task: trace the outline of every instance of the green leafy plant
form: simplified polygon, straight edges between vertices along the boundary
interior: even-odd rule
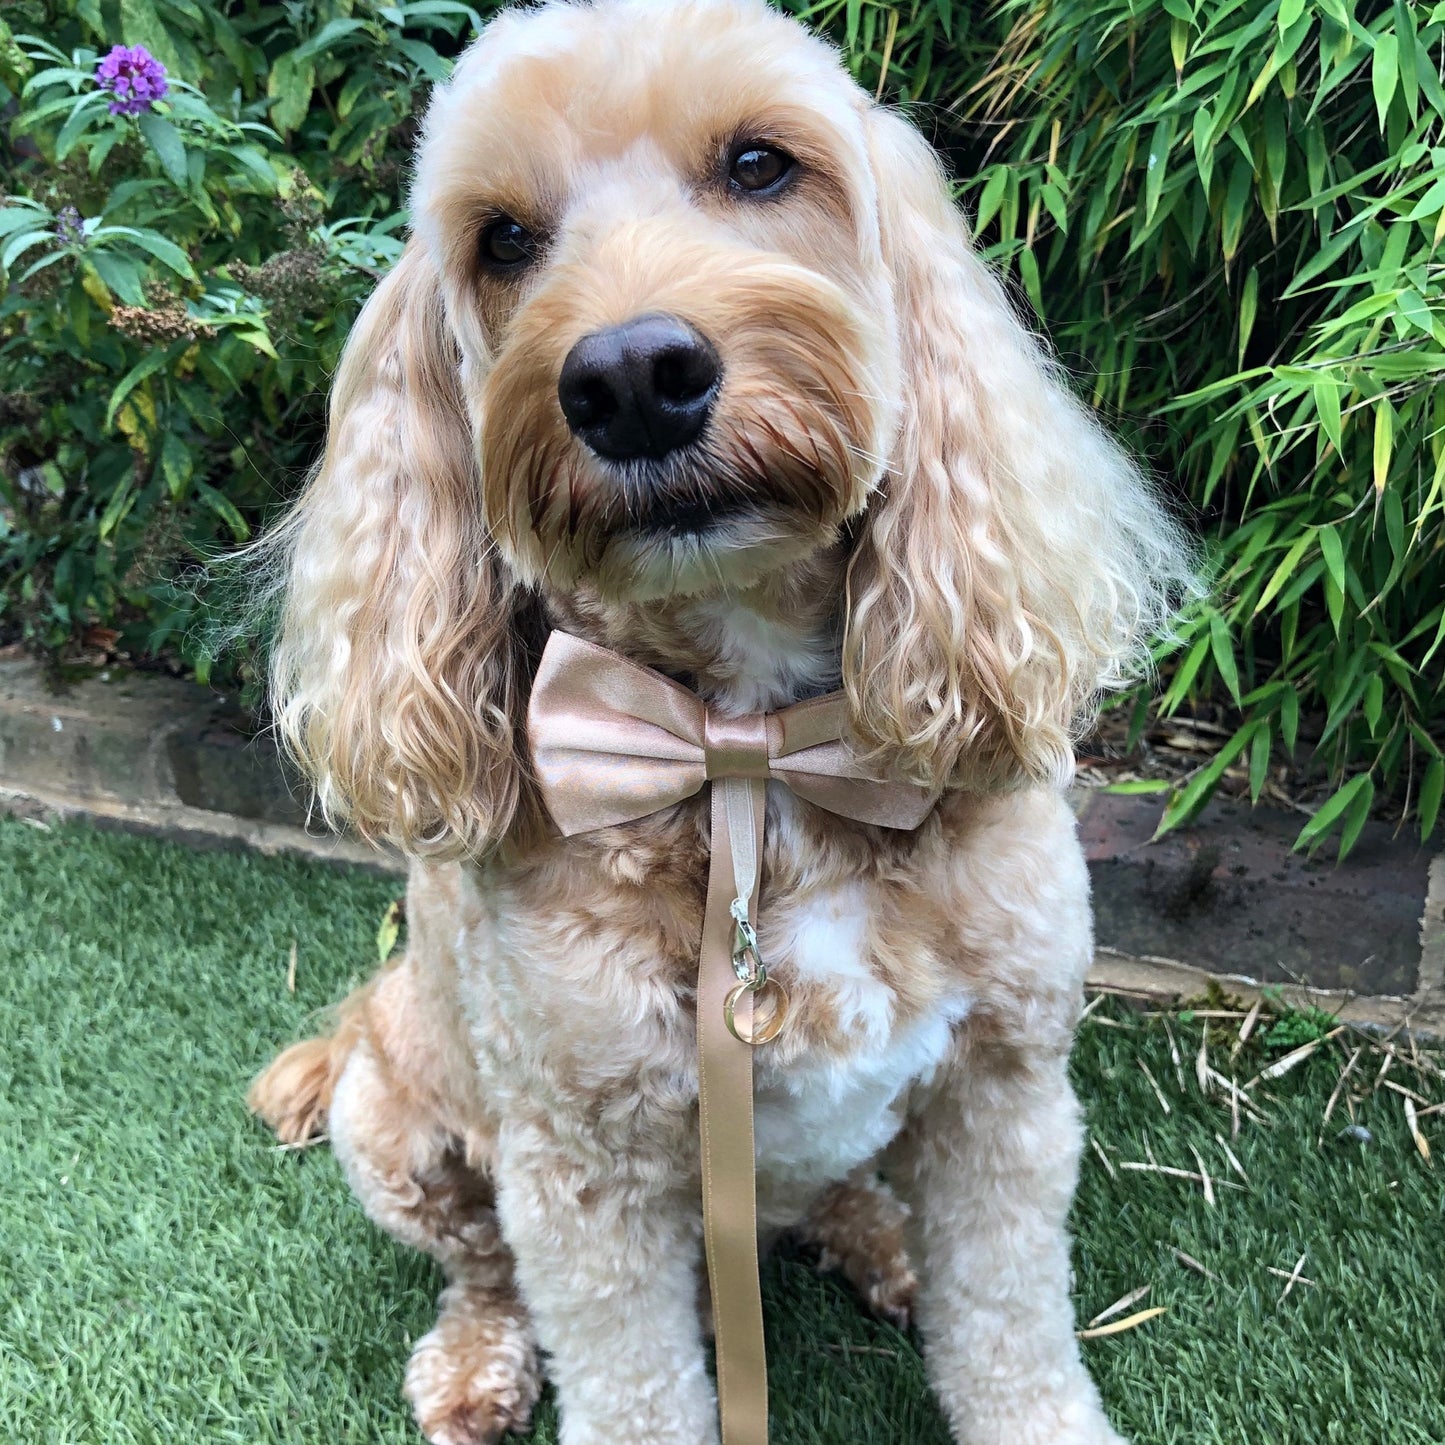
[[[0,103],[10,99],[7,174],[0,220],[0,605],[10,632],[57,661],[97,635],[140,657],[179,653],[204,677],[210,666],[208,594],[198,585],[206,558],[246,537],[302,474],[317,443],[325,393],[352,315],[400,251],[405,214],[397,207],[415,109],[480,16],[455,0],[420,0],[408,6],[303,4],[282,10],[162,0],[127,0],[126,5],[21,2],[0,23]]]
[[[1161,662],[1163,712],[1224,700],[1233,726],[1219,751],[1169,792],[1162,827],[1190,820],[1225,779],[1257,800],[1283,754],[1313,760],[1329,788],[1299,843],[1350,850],[1372,813],[1410,818],[1425,839],[1439,827],[1445,782],[1445,342],[1440,244],[1445,238],[1445,6],[1394,0],[1002,0],[980,7],[937,0],[780,0],[787,9],[842,41],[850,68],[869,92],[903,103],[954,159],[984,249],[1011,274],[1099,408],[1129,435],[1208,541],[1212,592],[1182,623],[1183,648]],[[0,247],[7,291],[0,309],[0,610],[33,645],[59,655],[90,627],[118,628],[139,652],[183,649],[205,670],[194,627],[207,605],[187,581],[197,556],[252,527],[295,483],[317,446],[321,401],[351,315],[399,245],[402,174],[424,92],[495,4],[302,0],[282,8],[226,0],[15,0],[0,36],[0,99],[16,106]],[[141,115],[112,115],[93,71],[107,45],[141,45],[165,67],[168,93]]]
[[[1445,96],[1440,83],[1445,7],[1320,0],[1008,0],[994,11],[993,60],[947,98],[976,125],[983,153],[967,189],[990,252],[1013,270],[1068,358],[1081,358],[1098,404],[1136,428],[1136,440],[1191,504],[1212,546],[1213,597],[1192,616],[1161,706],[1167,713],[1211,694],[1232,700],[1238,724],[1222,750],[1169,798],[1164,829],[1194,817],[1228,770],[1244,773],[1257,800],[1277,749],[1311,748],[1337,787],[1299,836],[1306,847],[1337,833],[1341,854],[1352,847],[1383,791],[1414,813],[1424,838],[1437,826],[1445,774],[1445,558],[1445,399],[1445,301],[1438,250],[1445,233]]]

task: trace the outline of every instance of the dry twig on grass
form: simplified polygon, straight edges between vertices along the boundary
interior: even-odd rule
[[[1433,1167],[1429,1143],[1419,1126],[1416,1108],[1412,1098],[1406,1097],[1404,1101],[1404,1111],[1407,1124],[1416,1148],[1427,1166]]]
[[[1246,1184],[1250,1184],[1248,1176],[1242,1165],[1228,1144],[1217,1132],[1214,1137],[1222,1149],[1230,1166]]]
[[[1090,1135],[1089,1143],[1110,1177],[1117,1180],[1117,1172],[1114,1166],[1097,1140]]]
[[[1356,1048],[1349,1058],[1337,1081],[1326,1105],[1317,1142],[1317,1148],[1322,1145],[1325,1131],[1346,1083],[1362,1055],[1364,1046]]]
[[[1212,1281],[1218,1281],[1221,1277],[1189,1254],[1175,1247],[1170,1246],[1171,1252],[1181,1264]]]
[[[1167,1116],[1172,1113],[1171,1107],[1153,1074],[1141,1058],[1135,1061],[1148,1080],[1163,1112]]]
[[[1263,1003],[1262,999],[1256,999],[1240,1028],[1236,1041],[1231,1051],[1231,1059],[1235,1058],[1247,1042],[1254,1029],[1262,1009]]]
[[[1143,1299],[1150,1292],[1152,1285],[1147,1283],[1128,1293],[1089,1320],[1086,1327],[1091,1329],[1118,1315]]]
[[[1282,1304],[1288,1297],[1296,1284],[1303,1284],[1310,1287],[1314,1287],[1314,1282],[1303,1277],[1302,1270],[1307,1258],[1307,1254],[1302,1254],[1296,1263],[1293,1270],[1288,1274],[1273,1267],[1268,1267],[1268,1272],[1278,1277],[1286,1279],[1286,1285],[1277,1303]]]
[[[1094,1328],[1087,1328],[1076,1333],[1079,1340],[1087,1340],[1105,1337],[1129,1331],[1167,1312],[1167,1306],[1157,1306]]]
[[[1308,1042],[1291,1051],[1264,1069],[1243,1087],[1243,1092],[1247,1093],[1256,1085],[1262,1082],[1275,1080],[1289,1072],[1314,1054],[1323,1045],[1336,1037],[1345,1030],[1346,1025],[1340,1025],[1326,1035]]]

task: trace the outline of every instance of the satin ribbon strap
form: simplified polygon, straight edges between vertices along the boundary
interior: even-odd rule
[[[732,928],[731,904],[740,892],[732,861],[741,849],[755,859],[760,855],[766,803],[761,779],[728,777],[714,783],[711,807],[713,835],[698,982],[699,1103],[705,1248],[712,1301],[720,1429],[723,1445],[768,1445],[767,1375],[758,1260],[753,1119],[753,1050],[730,1032],[725,1021],[726,1000],[736,984],[731,960]],[[753,995],[743,992],[735,1008],[735,1020],[745,1035],[751,1032]],[[748,917],[756,921],[755,889]]]

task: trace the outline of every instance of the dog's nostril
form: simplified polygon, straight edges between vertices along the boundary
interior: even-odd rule
[[[605,422],[615,414],[618,406],[618,398],[604,379],[598,376],[585,375],[578,379],[573,400],[573,410],[587,423]]]
[[[688,402],[703,396],[716,385],[719,371],[715,355],[710,347],[702,348],[687,346],[669,349],[658,356],[653,369],[653,386],[660,397],[670,402]]]
[[[722,374],[721,362],[709,341],[686,322],[668,315],[648,315],[583,337],[566,357],[558,382],[558,399],[569,427],[594,453],[612,460],[658,459],[694,441],[705,427]]]

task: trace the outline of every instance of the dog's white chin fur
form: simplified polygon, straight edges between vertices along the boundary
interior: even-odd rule
[[[750,590],[787,567],[813,556],[826,542],[813,523],[791,523],[783,516],[756,515],[727,517],[695,531],[676,534],[621,532],[609,540],[591,580],[605,598],[642,603]]]

